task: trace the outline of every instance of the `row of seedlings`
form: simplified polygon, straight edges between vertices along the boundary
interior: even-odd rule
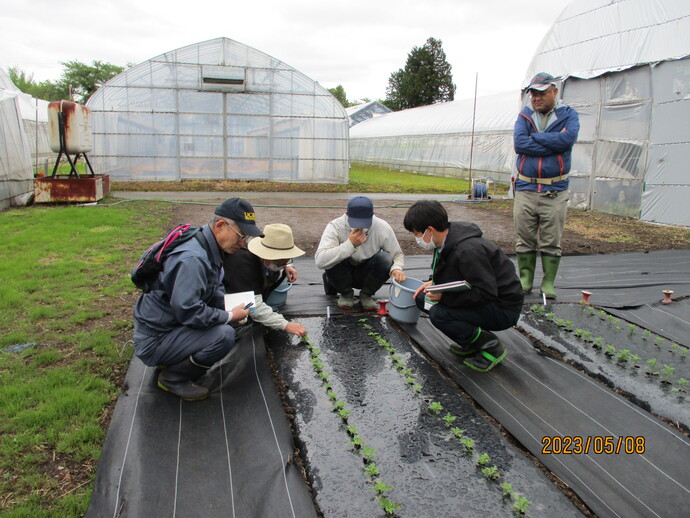
[[[542,316],[567,332],[571,332],[577,339],[589,345],[599,352],[616,361],[621,368],[639,368],[642,364],[642,359],[640,355],[632,353],[629,349],[624,348],[618,349],[612,344],[606,343],[602,336],[593,337],[591,332],[578,328],[574,328],[574,322],[556,317],[554,312],[548,312],[544,306],[535,304],[530,307],[532,313],[537,316]],[[685,392],[688,385],[688,380],[684,378],[675,379],[675,367],[665,364],[660,368],[658,358],[650,357],[645,362],[647,375],[658,378],[662,384],[673,385],[675,380],[675,387],[670,388],[672,392]],[[592,316],[596,316],[601,320],[613,326],[614,331],[620,332],[624,329],[619,325],[620,319],[602,310],[598,310],[590,305],[585,305],[585,311]],[[642,340],[646,343],[654,343],[658,352],[666,340],[662,337],[657,335],[648,329],[643,329],[642,334]],[[670,350],[673,355],[677,354],[680,361],[685,361],[688,354],[688,349],[672,341]],[[628,335],[631,337],[637,334],[642,328],[631,322],[628,326]]]
[[[394,367],[403,377],[410,388],[421,398],[423,386],[416,381],[413,371],[390,343],[378,333],[367,322],[367,318],[363,318],[359,321],[376,343],[388,352]],[[448,412],[442,416],[443,407],[440,402],[433,401],[427,404],[428,411],[437,416],[443,421],[445,426],[462,447],[465,455],[472,456],[475,452],[475,442],[472,438],[467,436],[461,428],[455,425],[457,417]],[[515,492],[510,483],[505,481],[500,483],[503,497],[511,499],[512,509],[515,514],[524,515],[531,503],[528,499]],[[491,457],[486,453],[481,453],[476,456],[475,464],[488,481],[495,482],[502,477],[497,466],[491,464]]]
[[[389,496],[394,487],[385,483],[380,477],[380,470],[375,461],[375,448],[368,447],[354,425],[349,423],[349,418],[352,412],[347,407],[345,401],[339,399],[329,380],[331,374],[326,371],[321,356],[321,350],[305,336],[301,339],[309,351],[310,362],[315,373],[321,380],[331,403],[332,409],[341,420],[350,439],[348,443],[357,454],[361,455],[363,462],[363,470],[368,477],[376,499],[380,507],[386,515],[394,515],[401,508],[401,504],[390,499]]]

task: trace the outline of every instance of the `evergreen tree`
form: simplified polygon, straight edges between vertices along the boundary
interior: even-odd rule
[[[452,81],[451,65],[447,62],[441,41],[430,37],[422,47],[414,47],[408,56],[405,68],[392,73],[389,80],[385,105],[394,110],[400,110],[454,100],[455,86]]]
[[[341,104],[345,108],[352,106],[353,104],[348,101],[347,98],[346,93],[342,85],[338,85],[337,87],[329,89],[328,90]]]

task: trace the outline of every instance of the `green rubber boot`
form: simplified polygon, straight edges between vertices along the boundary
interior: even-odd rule
[[[543,277],[541,287],[541,292],[545,295],[547,299],[556,299],[556,295],[554,287],[554,283],[560,263],[561,257],[542,253],[541,258],[543,273]]]
[[[534,252],[516,253],[519,274],[522,287],[524,293],[527,294],[531,293],[533,285],[535,271],[537,251]]]

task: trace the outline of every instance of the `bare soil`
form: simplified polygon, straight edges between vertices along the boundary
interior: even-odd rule
[[[690,248],[690,230],[686,228],[655,225],[644,223],[634,219],[587,211],[570,210],[568,215],[562,245],[564,255],[606,253]],[[314,256],[322,233],[328,222],[345,213],[345,200],[324,199],[315,194],[308,193],[302,198],[287,197],[283,198],[269,197],[262,198],[261,193],[247,197],[256,209],[257,224],[261,227],[269,223],[286,223],[292,228],[297,246],[305,250],[308,256]],[[476,223],[483,231],[485,237],[495,242],[509,255],[515,252],[515,234],[512,216],[512,200],[493,200],[485,203],[443,203],[451,221],[468,221]],[[416,245],[414,237],[403,228],[403,218],[411,202],[377,199],[375,203],[375,214],[388,222],[393,228],[405,255],[419,255],[428,253]],[[198,225],[208,222],[214,210],[207,205],[180,204],[174,207],[174,223],[187,222]]]

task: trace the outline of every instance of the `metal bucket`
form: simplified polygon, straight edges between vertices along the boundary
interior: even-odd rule
[[[399,322],[404,323],[416,324],[420,315],[420,311],[416,305],[413,296],[417,288],[424,282],[417,279],[408,277],[401,283],[391,280],[392,283],[389,288],[389,299],[390,303],[387,308],[390,317]]]
[[[286,277],[277,288],[270,293],[266,301],[265,302],[275,310],[284,305],[287,299],[288,292],[292,285],[290,282],[289,284]]]

